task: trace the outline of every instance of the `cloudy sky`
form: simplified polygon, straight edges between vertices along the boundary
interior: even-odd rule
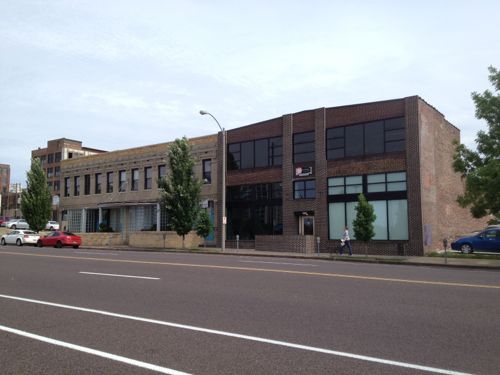
[[[476,119],[470,93],[492,88],[487,78],[489,64],[500,68],[499,1],[417,1],[260,1],[189,0],[185,1],[153,0],[0,0],[0,163],[11,164],[11,183],[21,182],[24,187],[32,149],[45,146],[48,140],[65,137],[82,141],[84,146],[108,151],[170,141],[183,136],[194,137],[218,132],[217,125],[210,117],[198,115],[200,109],[208,110],[228,129],[304,110],[418,95],[435,107],[462,131],[462,141],[473,147],[476,131],[487,128],[485,123]]]

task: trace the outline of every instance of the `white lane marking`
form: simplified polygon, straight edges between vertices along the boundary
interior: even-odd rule
[[[309,267],[317,267],[317,265],[302,263],[296,263],[282,262],[278,262],[260,261],[240,261],[238,262],[245,263],[256,263],[267,264],[286,265],[304,266]]]
[[[73,252],[76,254],[83,254],[100,255],[119,255],[115,253],[110,253],[104,252],[106,253],[90,252],[85,252],[79,251],[81,252]]]
[[[175,375],[186,375],[187,373],[156,365],[132,359],[125,357],[78,345],[38,335],[12,328],[0,325],[0,330],[32,339],[55,345],[74,350],[94,355],[142,368],[155,371],[166,374]]]
[[[101,273],[87,272],[81,271],[78,273],[83,274],[93,275],[104,276],[116,277],[131,278],[141,279],[156,280],[160,280],[160,278],[150,277],[139,276],[125,275],[115,274]]]
[[[19,297],[0,294],[0,298],[15,300],[49,306],[62,308],[113,317],[148,323],[200,332],[235,338],[274,345],[315,352],[354,359],[388,365],[407,368],[436,373],[450,375],[470,375],[472,374],[461,372],[425,366],[373,357],[338,351],[298,344],[252,336],[222,331],[187,325],[133,316],[92,309],[73,306]]]

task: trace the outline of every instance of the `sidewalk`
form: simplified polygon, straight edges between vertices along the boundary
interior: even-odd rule
[[[124,246],[118,247],[89,247],[89,248],[109,250],[140,251],[168,252],[173,253],[189,253],[219,255],[228,255],[283,258],[302,259],[315,259],[327,261],[358,262],[368,263],[391,264],[422,266],[450,267],[500,270],[500,259],[477,259],[449,257],[447,259],[443,257],[413,256],[404,256],[362,255],[354,254],[353,256],[324,253],[313,253],[309,254],[289,252],[278,252],[258,251],[251,249],[240,249],[226,248],[223,254],[220,248],[178,249],[166,249],[136,248]]]

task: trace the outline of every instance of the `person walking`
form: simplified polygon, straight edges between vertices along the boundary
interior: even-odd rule
[[[347,247],[349,251],[349,256],[352,256],[352,250],[350,242],[349,231],[348,226],[346,226],[344,231],[343,234],[342,240],[343,244],[341,247],[340,251],[340,255],[344,255],[343,254],[344,247],[348,246]]]

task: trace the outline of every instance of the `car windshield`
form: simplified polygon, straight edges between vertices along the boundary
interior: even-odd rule
[[[63,232],[64,235],[70,236],[74,236],[74,234],[70,232]]]

